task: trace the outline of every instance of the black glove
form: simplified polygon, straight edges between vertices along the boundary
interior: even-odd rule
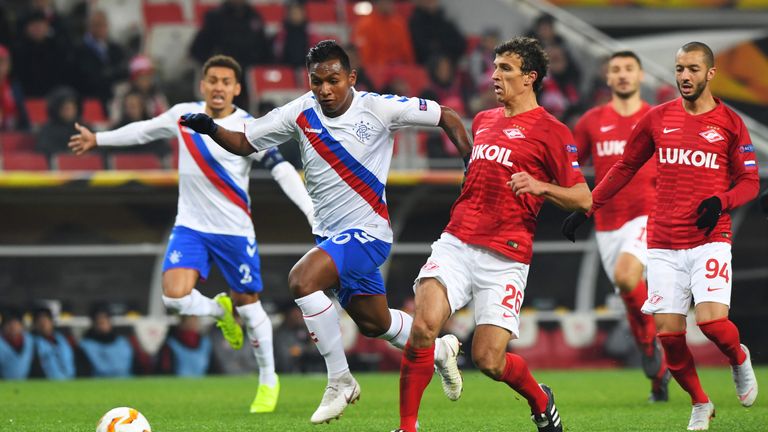
[[[218,125],[213,120],[213,119],[206,114],[202,113],[188,113],[181,116],[180,124],[190,128],[199,133],[209,135],[214,135],[218,128]]]
[[[759,201],[761,208],[763,213],[768,216],[768,190],[767,190],[760,196]]]
[[[697,228],[702,229],[707,228],[705,235],[709,235],[715,227],[722,211],[722,205],[720,200],[717,196],[713,196],[704,200],[703,200],[697,209],[697,213],[699,216],[696,222]]]
[[[467,178],[470,160],[470,155],[466,155],[468,156],[463,157],[464,170],[464,174],[461,183],[461,188],[463,191],[463,188]]]
[[[575,243],[575,235],[577,228],[585,222],[588,218],[586,214],[581,212],[573,212],[564,220],[561,226],[561,231],[564,236],[571,241]]]

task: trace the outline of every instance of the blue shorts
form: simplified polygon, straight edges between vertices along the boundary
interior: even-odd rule
[[[186,268],[198,271],[201,279],[207,279],[212,262],[216,263],[232,290],[239,293],[258,293],[262,291],[263,287],[260,271],[260,260],[255,239],[241,236],[205,233],[182,226],[175,226],[172,231],[163,264],[163,272],[176,268]]]
[[[326,252],[334,261],[340,281],[340,286],[334,290],[337,297],[342,307],[346,307],[352,296],[361,295],[386,295],[385,285],[378,267],[386,261],[391,249],[391,244],[373,237],[360,229],[349,229],[331,238],[315,237],[317,247]]]

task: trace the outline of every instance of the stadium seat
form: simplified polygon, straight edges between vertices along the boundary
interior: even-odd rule
[[[37,127],[41,126],[47,122],[47,101],[43,98],[27,98],[25,101],[25,105],[30,123],[33,127]]]
[[[384,88],[392,79],[397,78],[405,80],[408,84],[410,88],[410,94],[405,96],[411,96],[418,95],[429,85],[430,81],[428,74],[423,67],[416,65],[388,65],[377,67],[367,68],[366,72],[376,88]]]
[[[102,104],[100,100],[90,98],[83,101],[82,110],[82,118],[85,123],[89,125],[105,125],[108,121]]]
[[[115,170],[159,170],[163,169],[160,159],[157,155],[149,153],[135,153],[131,154],[116,154],[110,156],[110,167]]]
[[[268,26],[281,26],[285,15],[285,9],[282,3],[265,3],[263,4],[254,4],[253,7],[257,10],[264,20],[265,24]]]
[[[307,2],[306,7],[307,19],[309,23],[330,24],[336,24],[337,20],[336,5],[332,3],[316,2]]]
[[[196,1],[194,7],[195,25],[200,26],[204,23],[205,16],[210,10],[219,6],[219,3],[214,2],[202,1]]]
[[[142,8],[145,27],[148,29],[157,24],[176,24],[185,22],[184,15],[181,5],[177,2],[157,3],[148,2],[147,0],[143,0]]]
[[[53,161],[53,168],[62,171],[96,171],[104,169],[104,164],[102,156],[99,154],[88,154],[79,156],[69,153],[59,153],[54,156]]]
[[[48,162],[45,156],[39,153],[25,152],[17,152],[3,155],[3,169],[6,171],[46,171],[49,169]]]
[[[299,88],[296,78],[296,73],[294,69],[288,66],[274,65],[272,66],[256,66],[249,68],[247,76],[247,80],[252,96],[252,102],[258,103],[259,101],[267,99],[272,101],[277,104],[281,104],[301,95],[306,91],[302,88]]]
[[[194,24],[158,24],[151,28],[145,39],[146,54],[151,57],[162,81],[171,81],[183,75],[190,65],[188,57],[189,47],[198,30]]]
[[[36,136],[33,134],[22,132],[5,132],[0,134],[0,148],[3,154],[23,152],[29,153],[30,152],[35,152]]]

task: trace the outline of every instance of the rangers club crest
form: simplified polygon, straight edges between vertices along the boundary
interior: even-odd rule
[[[373,131],[372,126],[369,122],[362,120],[354,125],[354,131],[355,135],[360,142],[365,143],[370,139],[372,135],[371,135]]]

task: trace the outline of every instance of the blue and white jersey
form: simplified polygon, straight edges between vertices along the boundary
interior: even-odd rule
[[[96,133],[98,146],[122,146],[148,143],[158,139],[167,139],[177,136],[179,144],[179,190],[178,213],[174,225],[183,226],[205,233],[243,236],[253,238],[254,232],[250,213],[249,176],[252,161],[262,159],[266,154],[257,152],[247,158],[230,153],[214,142],[209,136],[200,134],[178,124],[180,116],[187,113],[205,113],[205,104],[201,102],[177,104],[164,113],[152,119],[129,124],[116,130]],[[231,130],[242,131],[246,121],[253,117],[238,107],[232,114],[224,118],[215,120],[217,124]]]
[[[260,152],[280,144],[292,138],[300,143],[307,187],[315,212],[313,234],[322,237],[331,237],[345,230],[358,228],[381,240],[393,242],[385,194],[385,187],[393,150],[393,134],[397,129],[408,126],[437,126],[441,115],[440,107],[436,102],[423,99],[354,91],[353,100],[348,110],[340,116],[332,118],[326,117],[311,92],[257,119],[247,121],[245,127],[246,138]]]

